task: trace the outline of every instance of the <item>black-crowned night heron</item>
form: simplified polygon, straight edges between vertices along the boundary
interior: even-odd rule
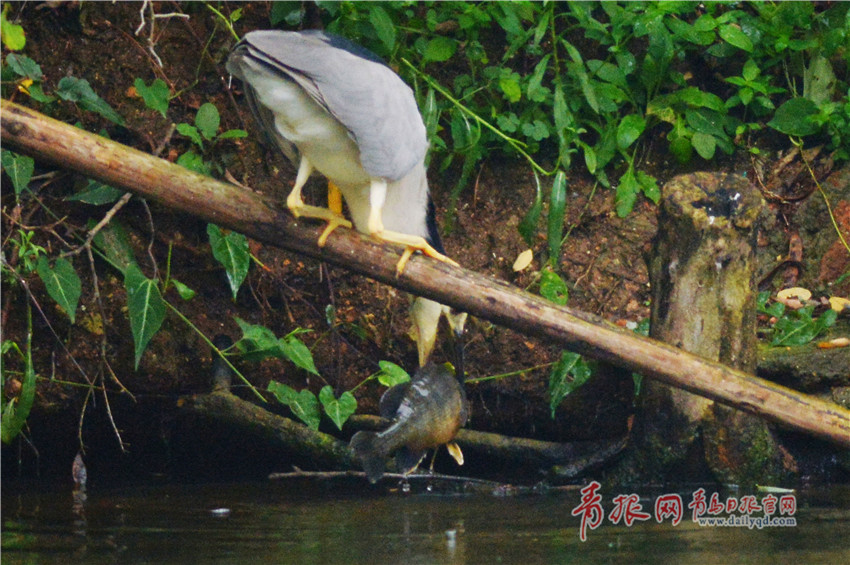
[[[469,416],[462,373],[456,375],[449,364],[436,365],[429,363],[415,374],[411,381],[393,387],[386,391],[380,402],[380,416],[391,420],[390,427],[380,432],[359,431],[351,438],[350,447],[361,462],[369,480],[374,483],[383,476],[387,456],[395,452],[398,471],[406,474],[415,470],[429,449],[445,445],[458,464],[463,464],[463,457],[459,447],[452,441]]]
[[[227,70],[243,82],[247,99],[259,124],[276,145],[298,168],[295,184],[286,202],[293,215],[327,220],[328,226],[318,241],[321,246],[330,232],[338,226],[352,226],[342,215],[342,204],[334,204],[334,186],[345,198],[355,229],[386,241],[406,246],[396,270],[401,273],[411,253],[416,249],[434,258],[454,264],[444,253],[435,222],[433,205],[429,195],[424,162],[428,146],[425,128],[411,89],[374,54],[340,37],[319,31],[287,32],[270,30],[250,32],[237,44],[227,62]],[[417,342],[420,366],[425,364],[434,345],[441,315],[445,315],[456,336],[462,333],[466,314],[453,314],[449,308],[424,298],[415,298],[411,306],[411,337]],[[329,209],[304,204],[300,191],[315,169],[329,179]]]

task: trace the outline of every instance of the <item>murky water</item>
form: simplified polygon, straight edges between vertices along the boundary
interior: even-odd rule
[[[571,515],[582,499],[579,491],[495,495],[480,491],[475,494],[402,493],[397,488],[371,487],[362,478],[327,481],[283,480],[259,484],[181,485],[89,489],[84,501],[67,490],[30,492],[9,484],[2,490],[2,563],[194,563],[402,564],[477,563],[773,563],[850,563],[850,487],[834,487],[826,491],[794,493],[796,526],[755,528],[700,526],[691,519],[692,492],[682,492],[684,518],[674,527],[669,518],[659,524],[654,518],[627,526],[610,522],[614,494],[603,494],[604,519],[596,529],[587,529],[587,542],[580,541],[580,517]],[[658,492],[640,498],[641,509],[652,515]],[[744,494],[723,492],[721,500]],[[755,494],[760,504],[767,495]]]

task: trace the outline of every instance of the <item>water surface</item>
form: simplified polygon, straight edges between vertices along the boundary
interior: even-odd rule
[[[627,526],[609,521],[614,493],[603,494],[604,521],[595,530],[588,529],[586,542],[579,540],[580,518],[571,514],[582,498],[578,490],[506,495],[476,488],[476,494],[437,494],[433,492],[403,493],[392,480],[373,488],[360,478],[327,481],[287,480],[249,484],[174,485],[89,489],[84,497],[74,496],[69,488],[42,490],[4,485],[2,496],[2,564],[26,563],[197,563],[402,564],[481,563],[772,563],[850,563],[850,487],[833,487],[825,491],[796,493],[796,527],[703,527],[690,519],[690,510],[677,526],[651,519]],[[643,509],[652,512],[656,492],[640,496]],[[681,493],[686,505],[691,492]]]

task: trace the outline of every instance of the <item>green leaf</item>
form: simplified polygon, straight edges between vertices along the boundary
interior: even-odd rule
[[[170,91],[166,83],[162,79],[158,78],[153,81],[149,87],[141,78],[136,78],[134,84],[136,90],[142,97],[146,106],[161,113],[164,118],[167,118],[167,112],[169,104],[169,99]]]
[[[347,391],[343,392],[338,399],[334,396],[333,389],[330,385],[326,385],[320,390],[319,399],[328,417],[332,420],[339,430],[342,430],[343,425],[352,414],[356,411],[357,405],[357,401],[351,392]]]
[[[657,205],[660,200],[661,194],[656,178],[642,171],[638,171],[636,177],[642,191],[647,198]]]
[[[318,400],[314,394],[306,389],[297,392],[287,385],[274,381],[270,381],[268,385],[269,392],[272,392],[279,402],[289,407],[293,414],[303,422],[311,429],[318,430],[321,418]]]
[[[541,271],[540,286],[540,294],[549,301],[562,306],[567,304],[569,296],[568,288],[562,277],[551,269],[551,267],[547,267]]]
[[[276,1],[271,3],[269,22],[272,27],[277,27],[280,23],[285,22],[291,26],[296,26],[301,23],[302,15],[302,3],[299,1]]]
[[[595,174],[597,169],[597,158],[595,150],[590,146],[584,143],[580,143],[584,153],[585,163],[589,173]]]
[[[27,56],[11,53],[7,56],[6,61],[10,68],[19,76],[28,78],[34,81],[40,81],[43,77],[42,71],[39,65],[33,60]]]
[[[217,225],[208,223],[207,230],[214,257],[224,266],[231,289],[235,301],[237,293],[248,272],[250,264],[250,253],[246,236],[235,232],[229,232],[225,236]]]
[[[741,76],[748,82],[754,81],[760,74],[761,70],[756,62],[752,59],[748,59],[743,68]]]
[[[810,118],[818,113],[818,108],[812,101],[804,98],[792,98],[780,106],[776,111],[773,119],[767,124],[774,129],[788,135],[801,136],[811,135],[817,132],[822,128]]]
[[[220,116],[216,107],[211,103],[204,103],[199,109],[196,115],[195,124],[203,136],[208,140],[213,140],[215,137],[220,125]]]
[[[56,99],[56,97],[46,95],[43,91],[42,87],[40,83],[34,83],[27,88],[26,87],[26,92],[31,98],[37,102],[46,104],[54,102]]]
[[[281,349],[286,358],[292,362],[297,366],[315,375],[320,375],[315,366],[313,357],[311,351],[302,341],[290,334],[290,335],[281,339]]]
[[[631,114],[624,117],[621,121],[617,129],[617,144],[620,149],[625,149],[632,145],[640,136],[646,128],[646,122],[644,118],[636,114]]]
[[[480,139],[481,135],[480,127],[477,122],[472,123],[463,112],[454,112],[452,116],[451,127],[452,138],[455,152],[460,153],[465,153],[474,148]]]
[[[87,186],[80,192],[65,199],[68,201],[78,201],[93,205],[100,205],[113,203],[123,196],[124,192],[111,186],[102,183],[93,179],[88,179]]]
[[[619,181],[616,191],[616,208],[618,216],[622,218],[626,217],[632,210],[636,201],[640,187],[631,168],[622,175]]]
[[[22,25],[14,24],[8,21],[6,16],[11,4],[7,3],[3,6],[2,14],[0,12],[0,36],[4,45],[10,50],[15,51],[20,51],[25,47],[26,39]]]
[[[452,57],[456,51],[457,47],[457,42],[453,39],[444,36],[440,36],[429,40],[425,47],[423,54],[423,63],[434,62],[442,62],[446,61]]]
[[[179,295],[182,299],[187,301],[192,299],[196,295],[195,291],[183,283],[173,278],[169,280],[175,288]]]
[[[2,167],[11,180],[13,185],[16,196],[26,189],[32,177],[34,170],[34,160],[30,157],[24,155],[20,155],[4,149],[0,155],[0,163],[2,163]]]
[[[567,351],[563,351],[560,359],[554,365],[550,374],[549,383],[550,407],[552,418],[555,418],[557,408],[566,397],[586,383],[592,375],[590,367],[580,354]]]
[[[566,203],[566,177],[563,171],[559,170],[555,176],[550,196],[549,210],[547,218],[547,236],[549,256],[549,260],[555,263],[560,259],[561,243]]]
[[[75,102],[81,107],[87,110],[92,111],[113,122],[119,125],[124,125],[124,120],[111,106],[97,95],[91,87],[87,80],[74,77],[64,77],[59,82],[55,91],[58,96],[64,100]]]
[[[403,368],[396,364],[389,361],[383,360],[379,362],[380,371],[377,376],[379,382],[386,387],[391,387],[406,382],[410,381],[410,376]]]
[[[396,28],[395,24],[385,9],[378,3],[365,4],[369,13],[369,21],[372,25],[378,38],[382,43],[387,53],[392,53],[395,47],[396,37]]]
[[[208,164],[203,159],[201,155],[190,149],[189,151],[179,156],[176,162],[179,165],[194,172],[207,176],[211,176],[211,171]]]
[[[41,255],[37,265],[37,273],[43,282],[48,293],[66,313],[73,324],[75,321],[75,314],[81,293],[81,282],[71,262],[61,257],[56,260],[53,268],[51,268],[46,257]]]
[[[232,129],[225,132],[218,136],[218,139],[226,139],[243,138],[247,137],[247,133],[245,130],[237,129]]]
[[[691,140],[684,136],[675,136],[670,142],[670,151],[676,158],[679,162],[684,164],[690,161],[692,154],[692,146],[690,141]]]
[[[533,246],[538,224],[542,209],[542,193],[540,184],[540,180],[536,172],[535,174],[535,198],[525,215],[520,222],[518,226],[518,231],[529,246]]]
[[[518,102],[521,98],[522,90],[518,81],[512,76],[502,77],[499,81],[499,87],[505,95],[509,102],[514,103]]]
[[[821,55],[814,57],[804,73],[803,97],[810,100],[818,105],[822,105],[832,100],[837,80],[832,65],[828,59]]]
[[[738,25],[732,24],[727,24],[720,26],[718,32],[721,38],[728,43],[738,48],[748,52],[753,52],[753,44],[749,37],[744,33]]]
[[[181,123],[176,125],[176,129],[180,134],[190,138],[194,143],[203,149],[203,142],[201,138],[199,130],[196,127],[186,123]]]
[[[26,352],[23,356],[25,364],[24,374],[21,383],[21,391],[16,402],[11,400],[5,402],[0,419],[0,438],[3,443],[9,444],[23,429],[34,402],[36,389],[36,374],[33,367],[31,342],[32,330],[31,310],[28,309],[28,326]],[[3,341],[3,353],[7,351],[7,346],[13,342]]]
[[[700,132],[695,132],[691,139],[691,144],[700,156],[704,159],[709,160],[713,158],[716,148],[716,141],[713,135]]]
[[[234,317],[243,334],[241,338],[234,344],[246,360],[254,361],[258,361],[268,357],[280,358],[284,357],[281,347],[281,342],[272,331],[264,326],[251,324],[238,317]]]
[[[127,268],[132,264],[136,264],[136,260],[134,254],[133,249],[128,236],[121,223],[114,218],[94,236],[93,242],[98,249],[105,255],[108,262],[122,273],[122,275],[126,275]],[[92,229],[96,224],[92,219],[88,224],[88,229]]]
[[[132,264],[127,267],[125,274],[124,285],[127,292],[127,298],[130,323],[135,345],[135,368],[138,369],[140,359],[150,340],[160,328],[165,316],[165,304],[155,281],[145,277],[136,264]]]

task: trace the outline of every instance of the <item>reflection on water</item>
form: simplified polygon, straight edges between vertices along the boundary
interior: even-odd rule
[[[70,491],[34,492],[4,485],[2,496],[2,563],[294,563],[305,564],[370,563],[378,564],[501,563],[732,563],[790,562],[801,563],[847,563],[850,526],[850,488],[834,487],[827,492],[797,493],[797,527],[761,529],[701,527],[689,519],[689,511],[677,527],[651,520],[625,527],[606,520],[581,543],[579,536],[579,518],[570,514],[580,501],[579,491],[514,496],[403,494],[397,489],[372,487],[360,478],[332,482],[278,481],[261,484],[138,487],[115,489],[90,488],[85,498]],[[654,494],[640,500],[651,511]],[[607,513],[613,495],[605,495]]]

